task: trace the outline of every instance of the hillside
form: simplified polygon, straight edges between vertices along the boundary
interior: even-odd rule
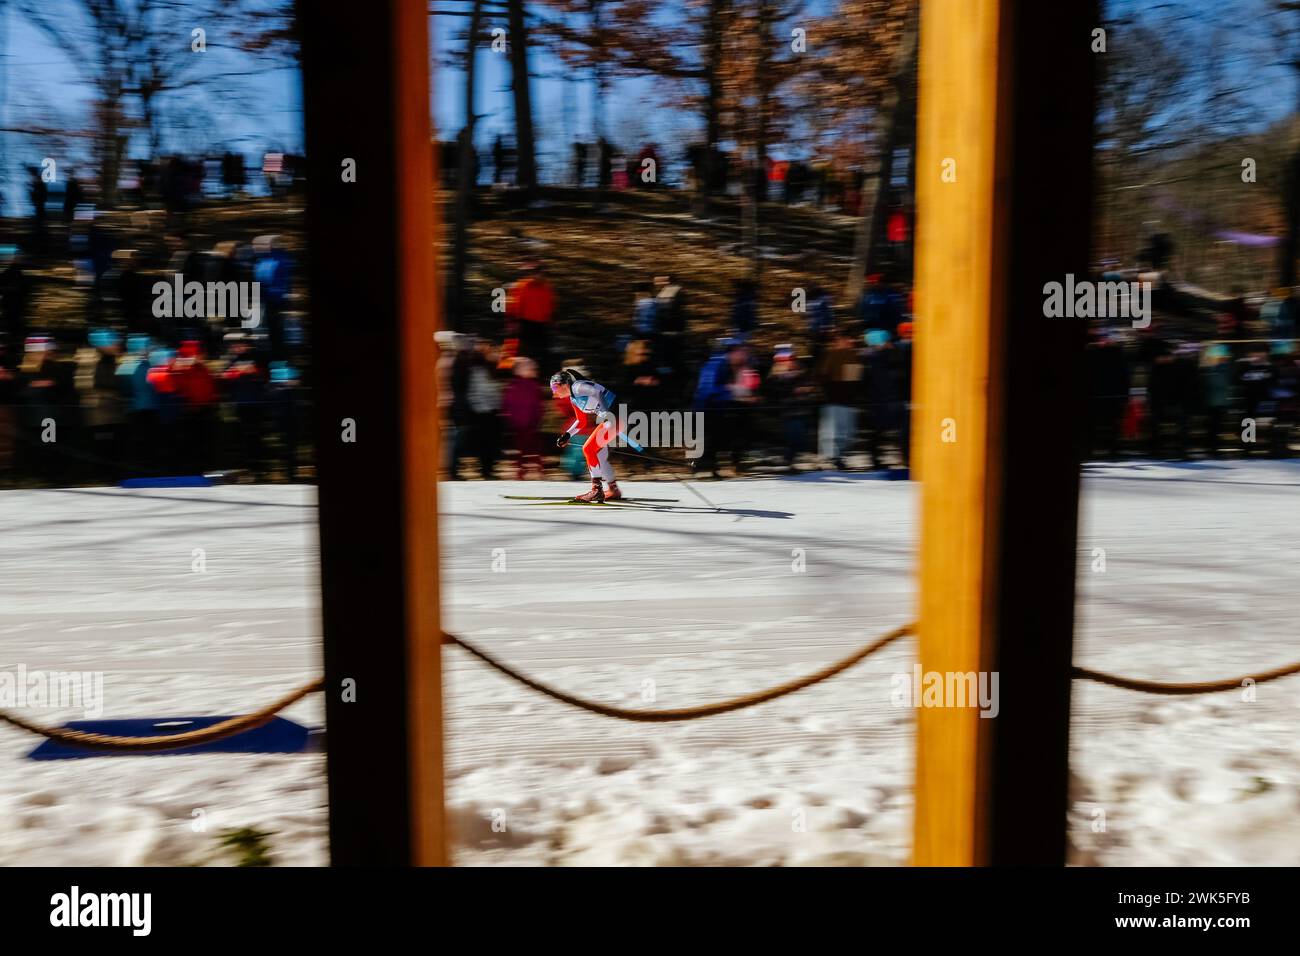
[[[593,327],[613,336],[629,322],[636,284],[666,273],[685,287],[694,331],[711,335],[723,330],[731,308],[731,283],[746,271],[738,203],[731,199],[718,200],[712,220],[695,218],[684,195],[667,191],[610,194],[609,202],[596,206],[592,191],[544,188],[531,208],[521,208],[509,192],[480,191],[471,236],[469,283],[471,310],[464,329],[499,338],[502,320],[490,310],[492,289],[510,285],[527,259],[542,259],[558,292],[557,348],[589,351]],[[755,340],[764,347],[787,339],[803,325],[791,309],[791,290],[821,282],[834,292],[842,289],[848,270],[855,219],[833,213],[769,204],[762,210],[763,283],[760,306],[764,328]],[[185,226],[197,249],[209,249],[220,240],[248,241],[263,233],[278,233],[290,249],[301,254],[306,248],[301,197],[213,202],[191,213]],[[74,337],[83,324],[89,289],[79,284],[66,254],[66,236],[60,226],[53,234],[50,259],[31,261],[29,268],[36,282],[31,323]],[[156,216],[144,230],[138,212],[120,209],[103,218],[117,244],[160,254],[166,231]],[[445,261],[449,261],[453,195],[443,192]],[[25,221],[5,220],[8,242],[25,230]]]
[[[684,287],[696,350],[725,328],[731,309],[732,283],[747,272],[739,205],[729,198],[715,203],[714,216],[706,220],[693,216],[687,197],[675,192],[612,193],[608,202],[597,206],[590,191],[549,189],[527,211],[516,207],[508,193],[483,194],[471,234],[471,258],[468,276],[471,309],[464,328],[492,337],[499,335],[502,319],[490,311],[492,290],[513,282],[522,263],[533,257],[544,262],[559,297],[556,347],[568,356],[612,347],[612,338],[630,323],[637,284],[665,274]],[[800,335],[803,317],[791,312],[791,290],[819,283],[838,293],[847,278],[856,219],[806,208],[768,204],[762,209],[761,244],[764,253],[759,315],[764,326],[754,341],[764,348]],[[593,326],[608,338],[592,343]]]

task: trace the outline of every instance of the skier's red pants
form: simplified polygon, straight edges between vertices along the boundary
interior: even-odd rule
[[[611,423],[598,424],[582,446],[585,459],[590,469],[594,472],[607,468],[608,454],[605,447],[614,439],[616,432]]]

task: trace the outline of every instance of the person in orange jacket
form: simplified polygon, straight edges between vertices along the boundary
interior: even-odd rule
[[[555,295],[554,288],[546,277],[544,268],[541,263],[533,262],[526,267],[524,276],[512,285],[507,296],[506,313],[509,319],[508,337],[514,337],[516,330],[519,341],[519,354],[530,357],[544,365],[548,362],[550,326],[555,308]]]

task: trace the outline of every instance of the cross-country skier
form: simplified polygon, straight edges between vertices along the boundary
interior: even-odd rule
[[[586,427],[588,415],[596,415],[596,428],[583,444],[583,452],[591,474],[591,489],[573,500],[598,503],[617,500],[623,497],[614,478],[607,445],[619,434],[613,410],[614,392],[572,369],[563,369],[551,377],[550,385],[553,396],[569,399],[575,418],[556,440],[556,446],[564,448],[571,438]],[[607,491],[603,486],[604,481],[608,483]]]

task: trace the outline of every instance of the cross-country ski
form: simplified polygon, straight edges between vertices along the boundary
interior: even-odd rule
[[[564,496],[541,496],[519,495],[500,495],[501,498],[509,500],[536,501],[571,501],[576,499]],[[630,503],[667,503],[678,502],[682,499],[673,498],[626,497],[620,500]]]

